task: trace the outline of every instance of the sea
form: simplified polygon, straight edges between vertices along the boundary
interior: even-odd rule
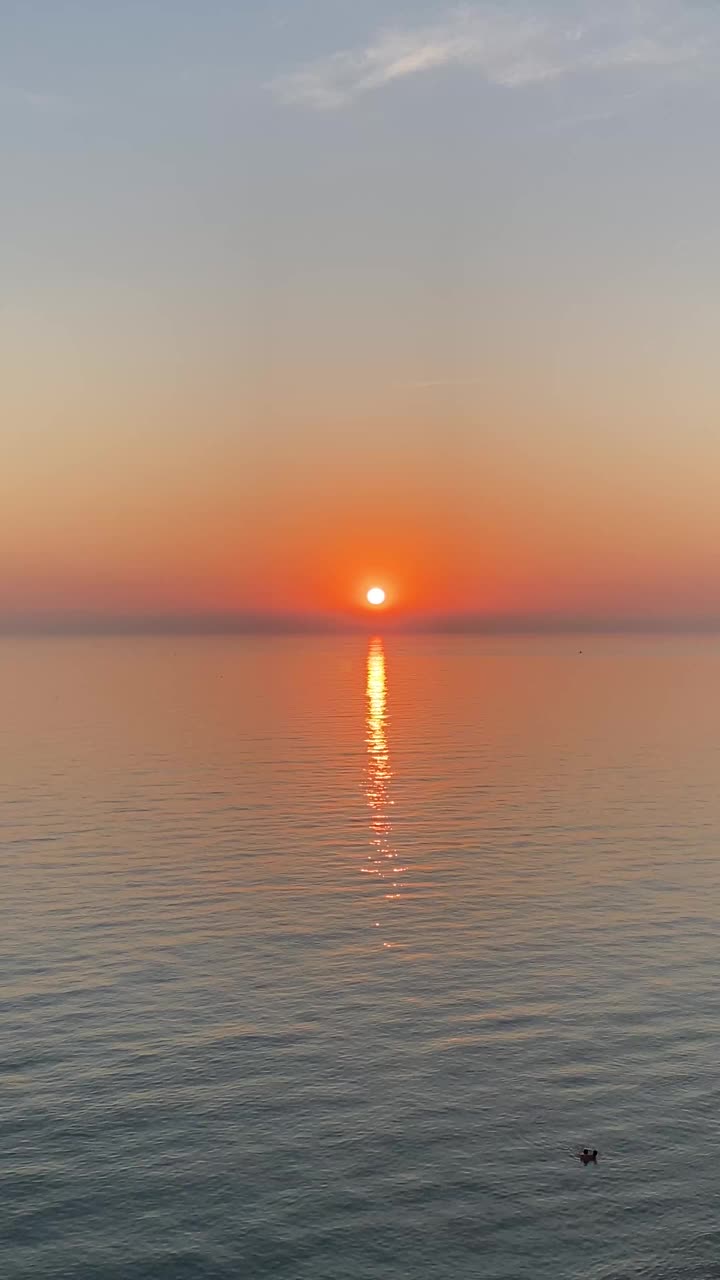
[[[0,932],[0,1273],[5,1280],[696,1280],[720,1276],[720,638],[613,636],[354,636],[5,638],[0,643],[0,782],[2,921]],[[597,1163],[581,1164],[581,1148],[598,1149]]]

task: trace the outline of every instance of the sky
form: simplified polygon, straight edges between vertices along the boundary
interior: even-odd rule
[[[0,626],[63,624],[69,620],[359,617],[368,586],[384,585],[395,618],[537,619],[687,625],[720,617],[719,218],[720,9],[708,0],[473,0],[461,6],[418,0],[4,0],[0,10],[0,134],[4,192],[0,208]]]

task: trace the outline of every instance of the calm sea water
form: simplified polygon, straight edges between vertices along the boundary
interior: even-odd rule
[[[0,1219],[3,1280],[156,1280],[233,1277],[299,1280],[525,1280],[720,1277],[720,641],[354,639],[78,639],[0,642],[2,850]],[[572,1153],[584,1144],[600,1148],[598,1165],[583,1169]]]

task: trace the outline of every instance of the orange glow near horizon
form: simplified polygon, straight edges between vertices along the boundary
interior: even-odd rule
[[[376,609],[395,620],[451,615],[594,617],[710,616],[718,613],[715,557],[720,519],[712,492],[713,468],[680,470],[674,499],[657,460],[647,490],[630,465],[610,468],[611,457],[598,459],[591,486],[584,478],[578,454],[551,448],[533,476],[510,444],[489,448],[481,471],[470,455],[444,461],[435,450],[419,461],[401,430],[392,448],[391,422],[383,422],[385,446],[380,476],[345,438],[337,450],[324,439],[309,445],[301,476],[290,449],[259,470],[244,469],[232,443],[201,451],[190,429],[174,438],[171,453],[150,435],[123,454],[121,429],[91,451],[80,427],[36,456],[25,452],[24,435],[10,445],[6,501],[0,513],[0,618],[82,615],[133,620],[149,616],[345,616],[358,621]],[[361,423],[356,432],[373,460],[380,455],[381,442]],[[654,491],[667,493],[660,523],[654,516]],[[382,583],[384,605],[371,605],[367,592]],[[467,479],[477,473],[479,502]]]

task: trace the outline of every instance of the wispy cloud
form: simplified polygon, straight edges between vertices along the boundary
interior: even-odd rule
[[[68,100],[57,95],[23,88],[4,82],[0,82],[0,105],[5,104],[34,110],[51,112],[60,111],[67,111],[71,105]]]
[[[413,28],[382,29],[363,49],[343,50],[273,80],[272,89],[282,100],[322,109],[341,107],[359,96],[423,72],[454,67],[472,68],[490,83],[516,89],[572,74],[639,68],[678,68],[698,62],[711,37],[718,38],[717,20],[701,17],[680,0],[575,0],[571,3],[502,7],[482,3],[456,11],[442,21]]]
[[[408,390],[447,389],[482,386],[486,385],[487,379],[475,377],[451,377],[449,378],[441,378],[418,380],[413,380],[396,384],[399,389]]]

